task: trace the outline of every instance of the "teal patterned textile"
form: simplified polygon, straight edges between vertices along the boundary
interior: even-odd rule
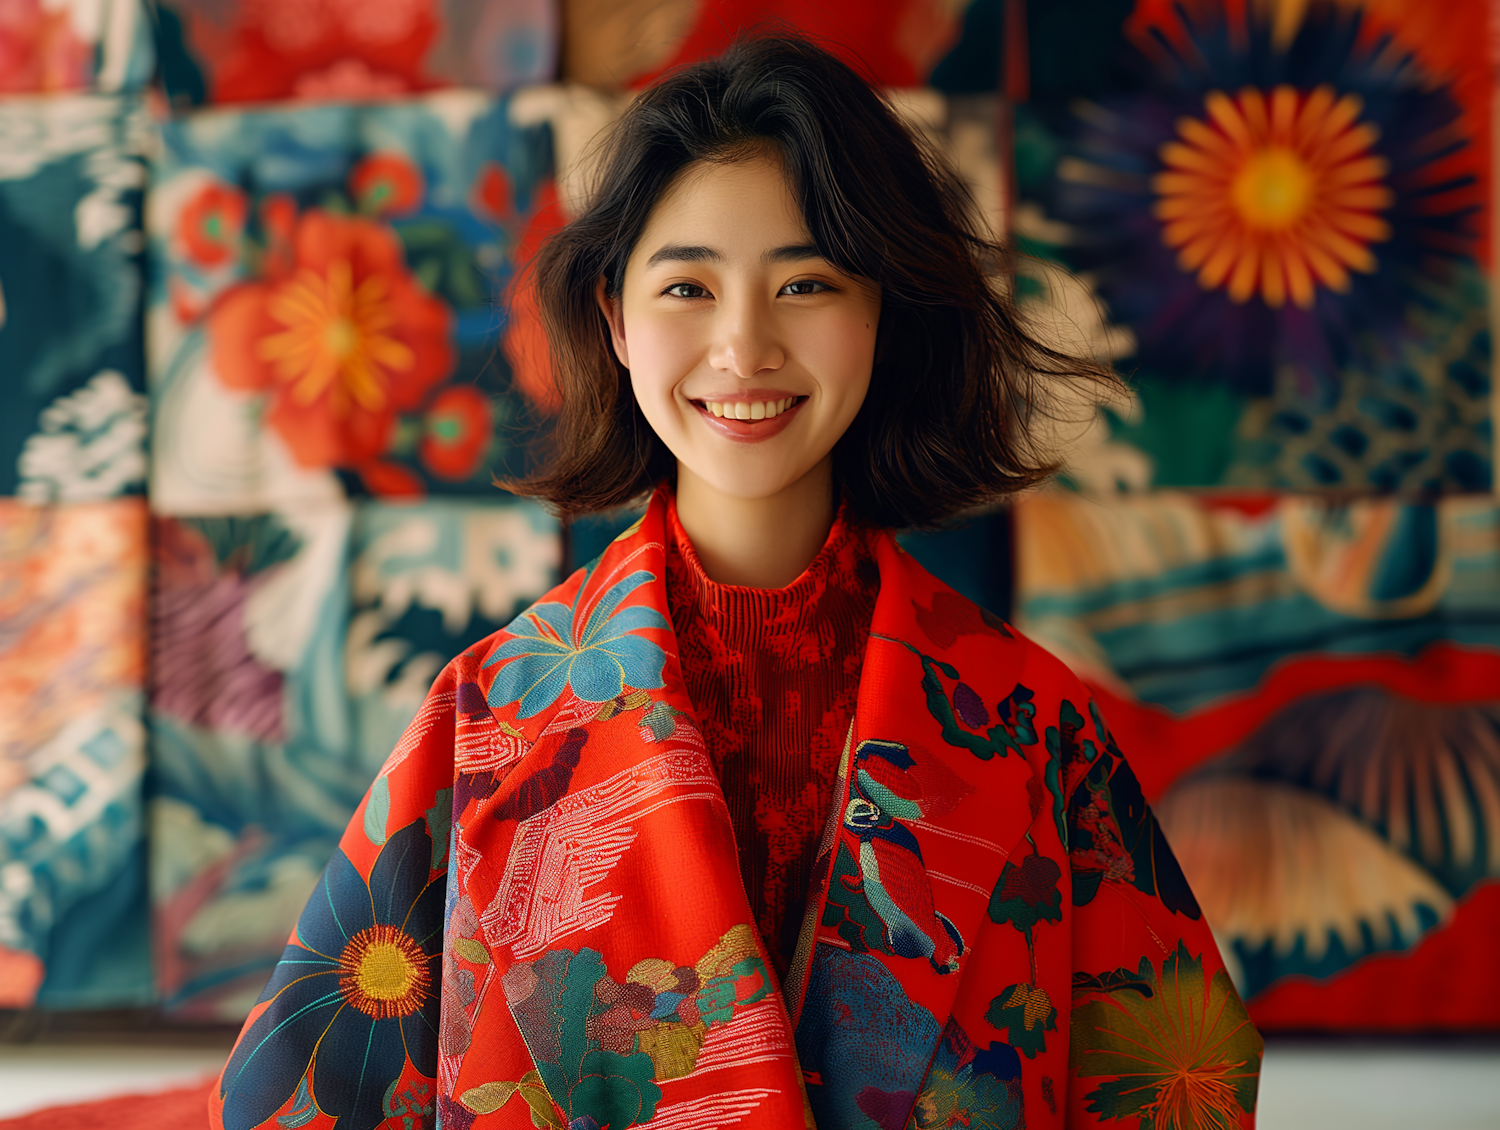
[[[356,801],[410,719],[439,666],[555,583],[562,553],[557,521],[493,487],[492,476],[523,472],[543,408],[517,385],[506,350],[507,304],[518,247],[555,208],[549,127],[512,121],[509,99],[450,91],[396,103],[206,113],[175,121],[152,117],[141,97],[86,94],[0,100],[0,727],[0,1007],[103,1008],[159,1004],[178,1017],[236,1021],[249,1006]],[[337,355],[308,355],[306,345],[341,327],[349,336]],[[292,396],[312,383],[327,395]]]
[[[141,305],[141,207],[149,124],[141,101],[136,97],[66,95],[0,100],[0,373],[5,381],[0,418],[0,495],[14,495],[35,503],[89,501],[142,491],[146,478]]]

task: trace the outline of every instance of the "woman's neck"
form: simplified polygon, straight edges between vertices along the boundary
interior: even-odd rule
[[[786,587],[810,565],[825,544],[835,516],[831,459],[826,459],[801,479],[772,496],[749,499],[724,494],[679,463],[676,499],[678,517],[709,579],[717,583],[769,589]]]

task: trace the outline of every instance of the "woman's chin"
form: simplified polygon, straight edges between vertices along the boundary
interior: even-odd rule
[[[775,467],[757,468],[751,467],[727,468],[722,460],[715,460],[707,475],[700,473],[689,464],[679,461],[679,496],[685,485],[691,493],[717,496],[727,504],[759,502],[784,496],[816,470],[816,465],[804,469],[787,467],[785,461],[779,459]]]

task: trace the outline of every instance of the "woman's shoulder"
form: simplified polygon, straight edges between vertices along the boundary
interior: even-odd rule
[[[664,590],[664,551],[658,531],[643,537],[639,522],[616,538],[600,557],[577,570],[514,617],[506,626],[474,644],[453,661],[449,675],[461,685],[469,683],[498,720],[535,739],[565,704],[586,712],[632,692],[661,690],[672,636]]]
[[[910,601],[912,622],[917,634],[941,652],[963,652],[996,673],[1014,673],[1017,678],[1086,695],[1087,688],[1065,663],[991,609],[986,608],[931,572],[900,544],[892,531],[880,530],[869,538],[881,568],[883,589],[889,593],[893,580],[902,597]]]

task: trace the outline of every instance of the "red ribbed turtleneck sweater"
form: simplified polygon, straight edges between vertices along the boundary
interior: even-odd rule
[[[839,759],[855,706],[860,671],[880,578],[864,532],[849,527],[842,508],[819,555],[797,579],[781,590],[718,584],[708,578],[679,520],[674,502],[669,509],[667,559],[668,601],[687,687],[727,802],[736,837],[741,873],[757,926],[781,975],[785,974],[797,943],[819,840],[832,803]]]

